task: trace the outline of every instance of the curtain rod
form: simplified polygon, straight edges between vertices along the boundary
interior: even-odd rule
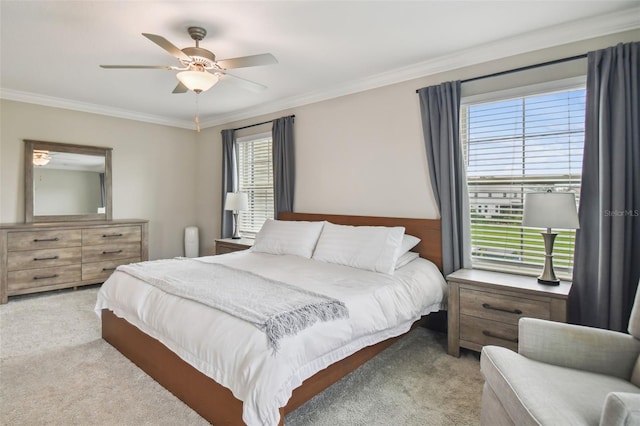
[[[586,58],[588,54],[583,54],[574,56],[558,59],[545,62],[503,71],[485,75],[462,80],[461,83],[466,83],[478,80],[494,77],[537,68],[571,61]],[[417,89],[416,92],[417,94],[420,89]]]
[[[245,126],[237,128],[232,129],[233,131],[237,131],[240,130],[257,126],[269,123],[271,123],[275,120],[269,120],[267,121],[266,121],[258,123]],[[291,116],[286,116],[288,117],[295,118],[295,115],[289,115]]]

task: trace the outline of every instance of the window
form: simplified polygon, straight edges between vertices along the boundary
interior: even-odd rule
[[[531,268],[531,273],[538,273],[544,262],[544,244],[539,230],[521,227],[524,193],[534,191],[572,191],[579,197],[584,139],[585,91],[583,87],[497,100],[463,104],[461,112],[461,136],[467,171],[471,224],[471,251],[473,267],[500,270]],[[575,231],[553,230],[558,233],[554,247],[554,266],[558,276],[570,280],[573,264]]]
[[[272,137],[270,132],[237,139],[238,177],[238,191],[248,193],[248,210],[239,212],[239,230],[243,237],[254,238],[266,220],[274,217],[274,200],[272,154]]]

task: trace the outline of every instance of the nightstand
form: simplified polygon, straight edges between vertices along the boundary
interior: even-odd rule
[[[530,317],[562,322],[567,322],[567,303],[572,283],[561,282],[559,286],[547,286],[539,284],[535,277],[471,269],[461,269],[447,276],[449,292],[448,299],[448,354],[458,357],[462,347],[480,352],[484,345],[498,345],[517,351],[518,345],[518,320],[522,317]]]
[[[224,239],[216,239],[215,241],[216,255],[228,253],[243,250],[249,249],[253,244],[255,240],[242,238],[238,239],[226,238]]]

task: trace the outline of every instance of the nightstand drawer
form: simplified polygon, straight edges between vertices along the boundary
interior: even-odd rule
[[[548,302],[522,298],[518,298],[491,292],[476,290],[460,287],[460,314],[516,325],[520,317],[530,317],[544,319],[550,319],[550,308]]]
[[[229,253],[241,250],[235,247],[228,246],[217,243],[216,248],[216,255]]]
[[[215,240],[215,247],[216,255],[225,254],[238,251],[250,249],[255,241],[248,239],[242,238],[240,239],[219,239]]]
[[[461,315],[460,320],[460,340],[469,343],[475,344],[480,346],[491,345],[499,345],[517,351],[518,347],[518,326],[465,315]]]

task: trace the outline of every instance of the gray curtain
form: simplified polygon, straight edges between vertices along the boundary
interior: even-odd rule
[[[640,274],[640,44],[635,42],[588,53],[585,143],[579,212],[580,228],[577,232],[573,276],[573,286],[571,298],[571,322],[625,332]]]
[[[445,275],[461,268],[470,266],[470,252],[469,248],[470,226],[465,167],[460,141],[459,130],[460,96],[461,81],[443,83],[437,86],[423,88],[418,91],[426,153],[431,183],[441,217],[443,258],[443,271]]]
[[[274,194],[274,217],[278,218],[280,212],[289,212],[293,211],[293,205],[295,174],[294,145],[294,134],[293,130],[294,116],[289,116],[273,120],[272,134],[273,148],[272,146],[273,164]]]
[[[237,168],[236,159],[235,132],[232,128],[221,132],[222,136],[223,155],[222,174],[221,209],[221,234],[222,238],[230,238],[233,234],[233,217],[232,212],[224,209],[225,205],[226,197],[227,192],[236,192],[237,188]]]

